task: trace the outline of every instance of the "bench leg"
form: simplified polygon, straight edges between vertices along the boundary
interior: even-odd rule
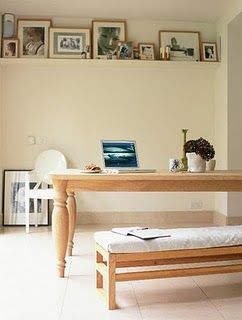
[[[108,309],[111,310],[116,309],[116,265],[115,254],[111,254],[103,249],[97,245],[96,246],[96,285],[97,293],[104,297],[106,301]],[[104,279],[105,281],[105,289],[104,286]]]
[[[109,254],[107,261],[107,273],[108,271],[107,280],[107,298],[108,308],[109,310],[113,310],[116,309],[116,281],[115,277],[116,269],[116,264],[115,257],[113,254]]]
[[[96,288],[103,288],[103,277],[101,273],[97,270],[96,271]],[[96,263],[103,263],[103,257],[97,250],[96,253]]]

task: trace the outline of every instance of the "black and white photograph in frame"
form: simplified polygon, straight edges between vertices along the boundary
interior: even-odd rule
[[[167,46],[170,50],[170,60],[177,61],[200,61],[200,33],[191,31],[171,31],[163,30],[159,32],[159,38],[160,48],[164,48],[164,51]]]
[[[203,61],[211,62],[215,62],[218,61],[217,51],[217,47],[216,43],[212,42],[203,42],[202,45],[202,55]]]
[[[31,170],[4,170],[3,189],[3,226],[20,225],[25,225],[25,218],[26,214],[25,199],[26,175]],[[48,225],[48,200],[43,200],[37,199],[38,225]],[[35,222],[34,205],[34,200],[30,199],[29,207],[30,213],[30,223],[32,226]],[[29,188],[33,189],[36,184],[35,180],[29,183]],[[46,187],[46,183],[45,186],[42,187]]]
[[[90,59],[91,47],[90,33],[90,29],[75,29],[67,28],[69,29],[63,28],[50,28],[50,58],[71,58],[86,59]]]
[[[2,57],[5,58],[17,58],[18,56],[18,39],[14,39],[10,38],[12,39],[3,39],[2,44]]]
[[[119,59],[133,59],[133,46],[132,42],[119,42],[118,46],[117,57]]]
[[[154,44],[145,43],[141,43],[137,46],[139,47],[139,51],[140,59],[143,60],[155,60],[155,55]]]
[[[126,21],[96,21],[92,21],[92,25],[93,47],[93,59],[113,59],[117,58],[118,45],[120,41],[126,41]]]
[[[20,47],[19,54],[20,58],[48,58],[49,40],[49,29],[51,25],[51,20],[18,20],[18,29],[19,49]]]

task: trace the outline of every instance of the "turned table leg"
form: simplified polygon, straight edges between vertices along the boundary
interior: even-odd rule
[[[65,267],[66,262],[65,261],[68,240],[69,228],[69,218],[68,211],[66,205],[67,195],[66,191],[67,181],[63,180],[53,180],[53,184],[55,191],[54,204],[52,220],[52,230],[55,247],[56,252],[57,264],[57,271],[59,277],[64,277]]]
[[[75,229],[76,221],[76,206],[75,193],[73,192],[68,192],[67,206],[69,214],[69,234],[67,250],[67,256],[72,256],[72,251],[74,243],[73,241]]]

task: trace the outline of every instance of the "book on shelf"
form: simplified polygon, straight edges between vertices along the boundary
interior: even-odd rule
[[[112,232],[120,234],[127,236],[134,236],[139,238],[143,240],[150,240],[152,239],[169,237],[172,236],[165,231],[166,230],[160,229],[150,228],[144,227],[124,227],[120,228],[112,228]]]

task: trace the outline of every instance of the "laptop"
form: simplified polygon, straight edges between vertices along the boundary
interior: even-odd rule
[[[101,140],[102,154],[104,166],[105,169],[116,169],[122,173],[135,173],[133,172],[142,173],[149,173],[156,172],[156,169],[147,169],[139,168],[139,165],[137,153],[136,142],[132,140]]]

